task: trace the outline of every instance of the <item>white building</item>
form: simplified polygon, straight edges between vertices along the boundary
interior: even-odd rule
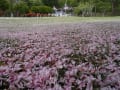
[[[67,6],[66,2],[67,4],[67,0],[66,1],[64,7],[62,8],[57,9],[55,6],[53,8],[54,12],[53,16],[71,16],[71,13],[67,13],[67,11],[72,10],[72,8]]]

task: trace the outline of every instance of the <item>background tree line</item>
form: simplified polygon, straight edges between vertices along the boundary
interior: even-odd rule
[[[57,8],[63,8],[66,2],[67,1],[67,5],[70,7],[72,7],[72,11],[74,15],[81,16],[103,16],[107,15],[105,16],[114,15],[120,15],[120,0],[4,0],[0,0],[0,16],[23,16],[24,14],[32,12],[33,13],[52,13],[53,11],[53,6],[55,6]]]

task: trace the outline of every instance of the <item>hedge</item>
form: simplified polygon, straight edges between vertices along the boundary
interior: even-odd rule
[[[53,12],[53,10],[51,7],[45,6],[32,6],[31,9],[32,12],[37,13],[44,13],[42,14],[51,13]]]

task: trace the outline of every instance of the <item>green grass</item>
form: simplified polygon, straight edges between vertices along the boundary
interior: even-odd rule
[[[51,24],[55,25],[53,24],[69,23],[73,23],[86,22],[105,22],[110,21],[108,22],[115,21],[120,21],[120,16],[115,16],[117,17],[0,17],[0,28],[8,28],[6,27],[11,28],[12,28],[16,27],[14,28],[21,27],[30,27],[30,25],[46,25]]]
[[[34,23],[39,22],[40,24],[45,23],[60,23],[65,22],[65,23],[69,22],[73,23],[71,22],[85,22],[83,21],[87,22],[102,21],[120,21],[120,16],[115,16],[117,17],[21,17],[17,18],[19,17],[13,18],[3,18],[5,17],[0,18],[0,24],[1,22],[1,21],[6,22],[6,21],[11,22],[17,23],[15,22],[19,23],[23,22],[28,23]]]

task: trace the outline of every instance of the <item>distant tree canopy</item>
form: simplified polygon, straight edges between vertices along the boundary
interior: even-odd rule
[[[19,11],[19,14],[23,14],[29,12],[27,11],[31,12],[31,8],[35,7],[34,9],[36,8],[37,9],[36,7],[45,6],[50,7],[52,9],[54,6],[58,8],[63,8],[67,3],[67,6],[74,8],[73,9],[72,11],[74,15],[87,16],[96,16],[100,15],[104,16],[107,15],[105,16],[114,15],[120,15],[120,0],[0,0],[0,16],[5,16],[6,11],[12,12],[10,13],[13,14],[17,14],[15,13]],[[42,12],[43,10],[42,11],[40,7],[39,10],[40,9]],[[19,6],[19,10],[18,8]],[[49,11],[48,9],[47,11]]]
[[[16,16],[20,16],[28,12],[29,10],[29,8],[25,2],[21,1],[20,1],[14,5],[13,10],[14,8],[14,14],[15,12]]]
[[[6,0],[0,0],[0,15],[1,17],[8,8],[9,10],[9,2]]]
[[[79,0],[79,3],[77,7],[75,7],[74,11],[76,15],[83,15],[83,16],[87,14],[88,16],[92,16],[89,14],[91,14],[94,15],[92,14],[96,15],[100,14],[104,16],[105,15],[120,15],[119,11],[120,13],[120,0]],[[84,6],[84,10],[83,8]]]
[[[112,14],[114,15],[118,15],[119,14],[120,16],[120,0],[108,0],[111,2],[112,6]]]
[[[43,5],[43,4],[42,0],[30,0],[25,2],[27,3],[29,7],[34,6],[38,6]]]
[[[69,6],[74,7],[78,5],[79,3],[78,2],[80,1],[76,0],[67,0],[67,3],[66,0],[58,0],[59,6],[62,7],[66,4],[65,3]]]
[[[48,6],[53,7],[54,6],[58,6],[59,4],[58,5],[58,0],[42,0],[43,3]]]

